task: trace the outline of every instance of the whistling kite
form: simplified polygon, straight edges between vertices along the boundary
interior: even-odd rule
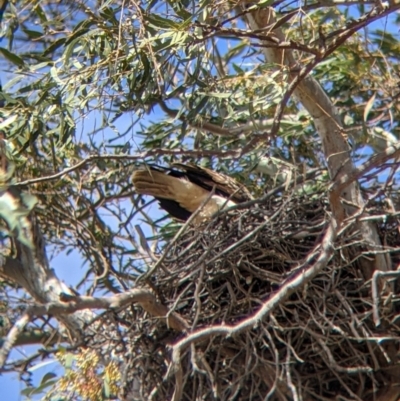
[[[156,198],[159,202],[161,207],[167,211],[170,215],[180,220],[186,220],[209,198],[210,198],[199,213],[196,221],[202,221],[207,219],[220,210],[252,199],[251,195],[247,189],[232,178],[204,167],[191,164],[174,163],[171,168],[167,168],[151,165],[147,166],[142,170],[135,171],[132,178],[137,194],[150,195]],[[214,188],[214,194],[210,197],[210,193]]]

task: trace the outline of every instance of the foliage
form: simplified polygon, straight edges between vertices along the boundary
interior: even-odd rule
[[[4,238],[16,233],[16,239],[28,247],[34,246],[23,233],[26,228],[25,219],[37,200],[35,211],[56,276],[58,267],[51,257],[63,254],[67,258],[77,253],[83,263],[76,291],[88,295],[109,295],[121,293],[135,286],[138,278],[153,263],[181,226],[162,214],[152,199],[135,195],[130,179],[133,169],[144,163],[196,162],[233,176],[244,183],[257,198],[279,184],[277,176],[284,166],[293,166],[293,178],[312,169],[321,172],[315,180],[306,184],[309,196],[331,184],[326,169],[327,160],[315,121],[295,95],[285,99],[293,79],[304,66],[314,66],[309,74],[319,82],[336,108],[344,127],[343,134],[352,145],[351,159],[357,166],[373,154],[396,142],[399,132],[400,109],[398,105],[400,75],[397,4],[393,3],[374,14],[375,2],[353,2],[350,6],[330,5],[320,2],[262,1],[258,2],[202,0],[104,1],[38,1],[16,0],[6,8],[2,23],[1,59],[4,103],[0,127],[6,134],[6,142],[14,168],[12,177],[2,172],[5,191],[15,187],[26,200],[23,208],[14,206],[9,198],[0,198],[0,216],[4,221],[0,240],[4,249]],[[113,386],[120,380],[113,369],[110,384],[97,369],[98,362],[90,352],[78,351],[77,361],[92,362],[92,400],[117,393]],[[246,14],[269,6],[274,8],[278,21],[275,27],[283,30],[284,38],[276,38],[272,31],[250,29],[246,21]],[[386,180],[396,188],[398,180],[396,168],[383,165],[360,181],[375,200],[383,195],[378,185]],[[264,61],[264,50],[279,43],[296,56],[292,67]],[[7,370],[24,372],[42,357],[59,351],[58,345],[50,344],[42,355],[40,351],[25,363],[8,361]],[[11,281],[6,281],[5,302],[14,297],[13,322],[32,294],[20,296]],[[278,164],[276,176],[260,175],[254,168],[265,154],[286,164]],[[61,392],[74,383],[77,397],[85,398],[77,383],[83,367],[68,371],[57,385]],[[43,321],[44,331],[53,332],[53,323]],[[12,256],[11,245],[0,256]],[[287,187],[276,192],[283,197]],[[215,133],[216,126],[226,131]],[[281,106],[284,115],[276,114]]]
[[[121,379],[116,364],[111,362],[103,368],[99,360],[94,351],[90,350],[84,350],[75,356],[68,353],[62,352],[58,354],[59,358],[66,370],[64,377],[59,380],[55,388],[49,395],[58,397],[62,399],[72,399],[74,395],[84,400],[93,401],[97,401],[114,397],[118,390],[118,383]]]

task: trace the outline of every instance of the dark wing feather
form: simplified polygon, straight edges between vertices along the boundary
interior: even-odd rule
[[[188,220],[192,213],[187,210],[181,206],[180,206],[178,202],[171,200],[156,198],[158,201],[161,208],[165,210],[168,214],[175,218],[179,220],[185,221]]]
[[[233,178],[204,167],[189,163],[187,164],[175,163],[171,166],[184,170],[188,179],[192,182],[202,187],[211,191],[214,186],[216,194],[224,197],[229,198],[235,202],[240,203],[253,199],[252,196],[245,186],[239,183]]]
[[[159,204],[161,208],[165,210],[168,214],[175,218],[179,220],[184,221],[188,220],[192,213],[187,210],[181,206],[176,201],[157,197],[155,197]],[[187,174],[184,172],[160,166],[149,164],[145,167],[151,170],[159,171],[177,178],[187,179]]]
[[[239,203],[247,201],[252,199],[250,192],[242,185],[232,178],[204,167],[201,167],[194,164],[189,164],[175,163],[169,168],[148,164],[145,166],[151,170],[158,171],[180,179],[186,179],[199,186],[210,191],[215,187],[215,194],[221,196],[228,198],[235,202]],[[171,200],[156,197],[161,207],[172,216],[180,220],[186,221],[190,217],[192,213],[180,206],[178,202]]]

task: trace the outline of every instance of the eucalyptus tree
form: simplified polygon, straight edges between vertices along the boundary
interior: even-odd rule
[[[130,180],[133,170],[150,162],[166,166],[174,162],[193,162],[233,176],[246,185],[257,199],[280,185],[280,197],[300,178],[311,172],[315,178],[309,192],[324,190],[330,205],[330,244],[352,215],[367,211],[370,200],[381,200],[382,188],[397,187],[396,163],[387,164],[398,157],[399,83],[398,5],[396,1],[331,1],[299,2],[262,0],[258,1],[74,1],[18,1],[6,4],[2,24],[2,122],[0,218],[2,231],[0,269],[3,331],[0,364],[2,372],[25,372],[43,358],[56,358],[69,369],[59,381],[47,375],[42,387],[27,390],[68,397],[73,393],[82,399],[139,397],[141,380],[133,380],[128,391],[121,350],[107,348],[107,341],[97,339],[106,327],[116,337],[109,311],[140,308],[183,334],[189,328],[154,292],[146,272],[160,266],[161,255],[182,225],[160,212],[153,200],[137,196]],[[384,245],[373,220],[357,219],[357,228],[368,247],[370,258],[363,261],[361,271],[367,282],[377,270],[383,274],[397,269],[381,250]],[[60,279],[59,254],[67,266],[72,254],[79,255],[83,268],[72,269],[77,286],[73,289]],[[13,347],[40,343],[37,353],[23,360],[9,357]],[[391,214],[397,213],[397,200],[387,196],[384,201]]]

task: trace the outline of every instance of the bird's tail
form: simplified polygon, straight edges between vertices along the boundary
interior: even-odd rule
[[[185,180],[178,179],[161,172],[154,170],[138,170],[133,173],[132,180],[138,194],[149,195],[158,198],[173,200],[175,200],[179,192],[183,192],[187,189]]]

